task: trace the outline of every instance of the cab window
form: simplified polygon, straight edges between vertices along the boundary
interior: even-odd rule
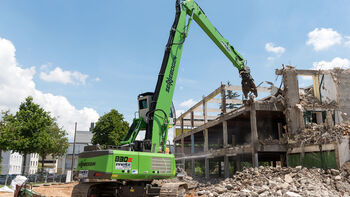
[[[147,99],[142,99],[144,100],[140,100],[139,103],[139,107],[140,109],[144,109],[148,107],[147,104]]]

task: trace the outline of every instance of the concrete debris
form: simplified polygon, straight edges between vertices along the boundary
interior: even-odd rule
[[[310,169],[298,167],[299,168],[283,168],[265,167],[261,166],[258,168],[246,168],[241,172],[237,172],[232,178],[228,178],[216,184],[207,184],[196,189],[196,196],[217,196],[221,197],[242,196],[284,196],[288,197],[311,196],[348,196],[350,193],[350,176],[349,169],[343,169],[337,172],[333,170],[324,170],[316,168]]]
[[[206,186],[208,184],[212,184],[217,183],[220,181],[217,179],[212,179],[208,181],[204,179],[207,182],[202,182],[203,180],[203,178],[192,177],[188,175],[187,175],[186,171],[181,168],[178,168],[177,171],[179,172],[177,173],[183,175],[180,177],[176,177],[172,179],[167,179],[155,180],[151,183],[155,184],[160,185],[160,186],[166,183],[187,182],[189,188],[192,189],[194,188]]]
[[[350,131],[350,121],[345,121],[330,127],[323,125],[312,124],[308,123],[302,131],[288,140],[288,143],[293,146],[296,145],[325,144],[336,142],[342,139],[345,135],[349,135]]]
[[[287,138],[284,133],[283,135],[282,133],[282,137],[280,139],[276,139],[271,136],[270,136],[267,138],[263,139],[259,139],[259,143],[263,145],[272,144],[287,144]]]
[[[314,96],[314,92],[313,87],[308,87],[310,88],[306,88],[300,89],[299,96],[300,94],[300,103],[303,107],[310,108],[318,107],[329,108],[337,108],[337,105],[335,101],[329,102],[322,102],[322,103]]]

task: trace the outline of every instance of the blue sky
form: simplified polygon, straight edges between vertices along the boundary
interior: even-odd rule
[[[15,1],[5,0],[0,2],[0,38],[10,41],[15,48],[15,56],[18,66],[25,70],[36,69],[30,74],[35,85],[34,89],[46,94],[63,96],[78,113],[83,113],[82,108],[92,113],[91,120],[97,117],[90,109],[95,110],[100,116],[114,108],[121,112],[129,122],[137,109],[137,94],[154,90],[170,28],[173,22],[175,13],[175,0],[131,1],[91,1],[87,0],[65,1],[54,0],[50,1]],[[297,1],[258,0],[244,1],[220,0],[216,1],[198,0],[197,2],[217,29],[243,56],[248,62],[256,82],[271,81],[279,85],[279,81],[275,81],[274,69],[280,68],[282,64],[290,64],[300,68],[312,68],[321,65],[349,67],[350,54],[350,25],[350,1],[341,0],[327,1],[319,0]],[[196,101],[219,86],[221,82],[231,81],[232,84],[241,84],[237,70],[198,26],[192,23],[189,35],[185,43],[174,98],[175,107],[180,110],[186,109],[186,105],[180,104],[190,99]],[[51,74],[59,74],[56,81],[48,80]],[[9,102],[0,99],[3,110]],[[301,79],[301,83],[306,84],[307,80]]]

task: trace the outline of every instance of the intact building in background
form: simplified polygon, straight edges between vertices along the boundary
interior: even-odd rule
[[[38,172],[39,158],[39,154],[35,153],[33,153],[28,155],[27,154],[26,165],[25,173],[28,174],[34,174]]]
[[[91,145],[92,135],[92,130],[94,127],[94,123],[91,123],[91,125],[89,129],[89,131],[77,131],[76,136],[75,150],[74,163],[74,169],[76,168],[78,161],[78,154],[84,151],[84,147],[88,145]],[[59,159],[58,160],[58,164],[57,173],[60,174],[64,174],[68,171],[66,170],[71,170],[72,166],[73,148],[74,142],[69,142],[69,147],[65,156]]]
[[[8,151],[4,152],[3,150],[2,152],[1,173],[2,175],[11,174],[21,174],[22,170],[23,162],[23,155],[16,152]],[[25,174],[34,174],[37,172],[38,168],[38,163],[39,155],[35,153],[33,153],[27,155],[26,165],[25,170]]]
[[[17,152],[7,151],[6,152],[2,151],[1,173],[2,175],[11,174],[21,174],[22,162],[23,156]]]

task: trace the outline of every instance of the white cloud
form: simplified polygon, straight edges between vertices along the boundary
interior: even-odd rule
[[[346,41],[344,43],[345,46],[350,47],[350,36],[344,36],[344,37]]]
[[[320,70],[318,69],[325,70],[336,68],[342,68],[347,69],[345,68],[350,68],[350,61],[349,59],[336,57],[337,58],[335,58],[329,62],[325,61],[313,62],[313,68],[311,69]]]
[[[284,53],[285,52],[285,48],[280,46],[274,46],[274,43],[270,42],[268,43],[266,43],[265,46],[266,51],[269,52],[273,53],[277,55],[280,55]]]
[[[97,76],[94,80],[94,81],[99,82],[101,79],[98,77]]]
[[[70,138],[72,138],[74,130],[74,122],[78,122],[78,130],[88,130],[91,122],[96,122],[100,116],[98,114],[94,109],[85,107],[81,109],[76,109],[64,96],[57,96],[50,93],[44,93],[36,89],[33,79],[35,73],[35,69],[34,67],[23,69],[17,62],[15,56],[16,49],[12,43],[8,40],[0,38],[0,96],[0,110],[9,110],[13,113],[17,111],[20,103],[28,96],[32,96],[34,98],[34,102],[39,104],[47,111],[51,112],[52,116],[56,117],[58,124],[66,130],[69,134]]]
[[[190,108],[191,107],[198,102],[196,100],[195,102],[192,98],[190,99],[189,99],[181,103],[180,104],[181,107],[186,107]]]
[[[275,44],[271,42],[265,44],[265,49],[266,51],[274,54],[276,56],[271,56],[267,58],[267,60],[272,61],[279,57],[285,52],[285,48],[280,46],[275,46]]]
[[[56,67],[55,69],[49,72],[41,72],[40,74],[40,78],[45,81],[50,82],[54,82],[66,84],[85,84],[88,75],[75,71],[65,71],[60,68],[61,67]]]
[[[342,36],[331,28],[315,28],[314,30],[308,33],[309,40],[305,43],[308,45],[312,45],[315,51],[316,51],[324,50],[334,45],[339,44],[340,44],[342,40]]]

